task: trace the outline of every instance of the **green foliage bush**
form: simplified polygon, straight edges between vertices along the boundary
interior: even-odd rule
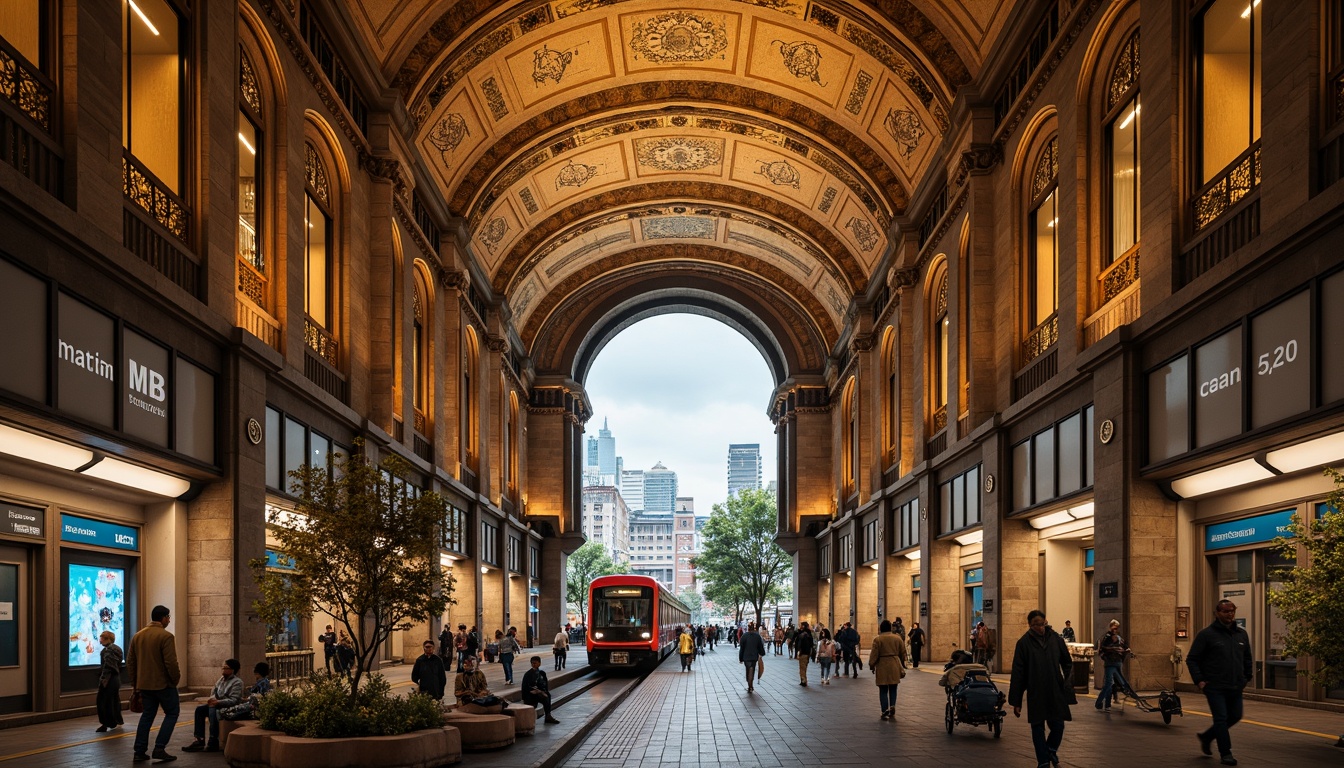
[[[373,674],[356,694],[355,705],[351,706],[351,693],[348,681],[339,676],[330,678],[315,673],[304,687],[292,691],[278,690],[262,698],[258,713],[261,728],[280,731],[287,735],[314,738],[341,738],[394,735],[443,726],[442,708],[439,702],[417,693],[405,698],[392,695],[389,684],[381,675]]]

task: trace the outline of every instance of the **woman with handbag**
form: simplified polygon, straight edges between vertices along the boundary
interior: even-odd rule
[[[876,683],[879,689],[879,701],[882,709],[881,720],[894,720],[898,688],[901,678],[905,676],[904,659],[906,655],[905,640],[892,631],[892,623],[888,620],[883,620],[879,626],[880,633],[872,642],[868,659],[868,663],[876,678]]]

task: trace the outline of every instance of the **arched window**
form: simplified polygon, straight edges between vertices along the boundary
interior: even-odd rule
[[[174,0],[147,0],[122,5],[122,126],[124,189],[127,197],[163,227],[184,242],[189,242],[189,212],[187,206],[189,142],[188,137],[189,24],[187,10]]]
[[[1024,362],[1031,362],[1058,340],[1057,314],[1059,295],[1059,241],[1057,233],[1059,220],[1057,187],[1058,173],[1058,138],[1053,136],[1039,149],[1029,179],[1026,230],[1027,235],[1025,273],[1025,303],[1026,337],[1023,354]]]
[[[841,454],[841,484],[843,497],[846,501],[857,492],[858,429],[856,401],[856,381],[852,376],[846,384],[842,395],[841,428],[842,449]]]
[[[899,341],[898,326],[893,325],[885,331],[882,347],[882,372],[884,377],[882,397],[883,419],[883,453],[888,466],[898,465],[900,461],[900,398]]]
[[[263,230],[263,212],[268,210],[268,190],[264,180],[266,163],[263,95],[258,73],[247,51],[239,46],[239,61],[237,136],[238,141],[237,200],[238,217],[236,247],[238,262],[238,291],[263,310],[269,311],[269,290],[270,266]]]
[[[308,318],[317,328],[330,332],[333,325],[332,279],[333,275],[333,241],[332,192],[325,163],[317,150],[311,143],[305,143],[305,311]]]
[[[430,379],[429,364],[429,342],[427,326],[429,314],[428,306],[429,296],[428,288],[421,270],[417,267],[414,271],[412,303],[412,337],[411,342],[413,386],[414,425],[416,431],[423,435],[428,435],[427,420]]]
[[[930,355],[929,402],[932,409],[931,434],[935,434],[943,430],[947,425],[948,390],[949,386],[950,328],[948,285],[949,277],[947,268],[945,264],[935,272],[934,289],[930,298],[929,347]]]
[[[1128,257],[1139,241],[1140,223],[1139,189],[1140,185],[1140,154],[1139,33],[1136,29],[1123,45],[1107,82],[1105,125],[1105,149],[1108,166],[1108,178],[1106,212],[1106,246],[1103,250],[1103,268]],[[1115,295],[1107,290],[1103,302]]]
[[[518,397],[516,392],[510,391],[509,398],[506,427],[504,433],[506,444],[506,458],[505,462],[506,480],[505,484],[508,497],[517,508],[520,501],[520,470],[519,463],[520,443],[520,409]]]
[[[462,366],[462,401],[461,410],[463,422],[462,429],[463,456],[464,464],[473,472],[478,471],[479,411],[479,344],[474,328],[468,326],[465,331]]]

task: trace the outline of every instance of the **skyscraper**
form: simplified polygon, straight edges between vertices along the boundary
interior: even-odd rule
[[[758,489],[762,487],[762,461],[759,444],[730,444],[728,449],[727,474],[728,495],[730,496],[741,489],[748,488]]]
[[[644,472],[644,511],[650,513],[672,513],[675,508],[675,501],[677,493],[677,474],[658,461],[651,469]]]
[[[643,470],[622,470],[620,480],[620,492],[631,512],[641,512],[644,508],[644,495],[645,487]]]
[[[615,453],[615,441],[605,418],[603,426],[595,437],[590,436],[586,442],[585,476],[592,475],[599,477],[598,484],[616,486],[620,481],[619,467],[620,461]]]

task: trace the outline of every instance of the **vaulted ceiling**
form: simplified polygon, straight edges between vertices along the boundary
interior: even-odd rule
[[[532,352],[564,348],[573,329],[557,327],[603,302],[615,290],[677,298],[670,285],[729,285],[758,300],[763,327],[789,327],[823,353],[841,334],[851,299],[866,288],[888,247],[889,228],[932,163],[947,129],[953,93],[974,77],[993,38],[1006,21],[1002,0],[829,2],[798,0],[558,0],[530,2],[367,0],[349,11],[414,122],[411,143],[453,214],[465,220],[473,252],[496,293],[505,297],[524,345]],[[795,366],[819,360],[816,352],[783,355]]]

